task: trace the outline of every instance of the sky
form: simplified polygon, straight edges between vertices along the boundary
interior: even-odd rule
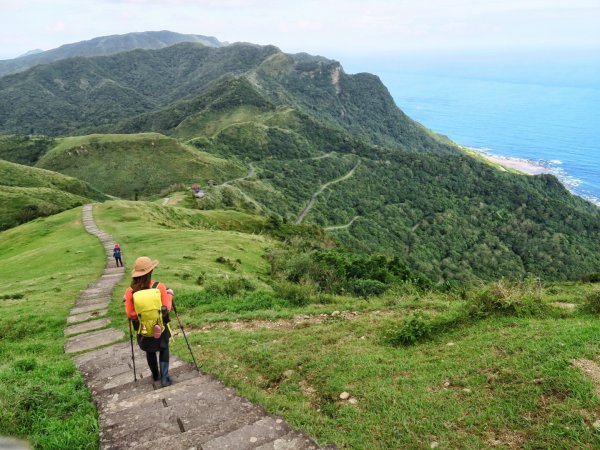
[[[47,50],[65,44],[101,36],[139,31],[171,30],[175,32],[214,36],[223,41],[233,42],[242,41],[260,44],[273,44],[288,53],[305,52],[343,61],[345,57],[355,61],[373,59],[399,54],[421,54],[429,52],[482,54],[492,52],[540,52],[545,54],[578,52],[591,53],[600,49],[600,0],[285,0],[22,0],[0,0],[0,59],[14,58],[32,49]]]

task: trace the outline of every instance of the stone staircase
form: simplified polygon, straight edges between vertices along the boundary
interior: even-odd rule
[[[101,449],[139,449],[156,448],[210,450],[222,449],[243,450],[307,450],[320,448],[305,432],[293,430],[282,418],[270,416],[260,407],[237,395],[234,390],[208,375],[199,372],[191,365],[171,356],[170,373],[174,378],[173,385],[163,388],[153,382],[144,354],[134,342],[134,351],[137,380],[134,380],[131,344],[123,341],[124,332],[110,327],[110,319],[105,317],[113,289],[121,281],[125,269],[114,267],[112,252],[114,242],[111,236],[98,229],[93,220],[91,204],[83,207],[83,220],[86,230],[100,239],[106,251],[107,265],[101,278],[82,293],[67,319],[66,335],[70,336],[65,345],[65,352],[74,354],[76,365],[82,373],[97,405],[101,427],[100,442]],[[326,449],[336,449],[327,445]]]

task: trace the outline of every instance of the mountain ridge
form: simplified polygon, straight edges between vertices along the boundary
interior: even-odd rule
[[[160,31],[137,32],[120,35],[111,35],[98,37],[83,41],[67,44],[48,50],[33,50],[13,59],[0,60],[0,77],[21,72],[39,64],[46,64],[71,57],[82,56],[86,57],[97,56],[104,56],[137,49],[155,49],[167,47],[182,42],[194,42],[209,46],[219,47],[224,45],[216,37],[199,35],[174,33],[170,31],[164,30]]]

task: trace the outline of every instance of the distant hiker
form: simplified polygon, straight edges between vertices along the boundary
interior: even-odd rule
[[[123,264],[121,254],[121,250],[118,244],[115,244],[113,251],[113,257],[115,258],[116,266],[119,267],[119,266],[123,267]]]
[[[137,333],[137,340],[140,348],[146,352],[147,361],[154,381],[161,381],[162,386],[167,386],[171,384],[172,380],[169,374],[169,341],[171,334],[170,328],[168,324],[170,320],[169,313],[172,307],[173,291],[161,283],[152,279],[152,271],[159,264],[159,260],[152,260],[145,255],[136,259],[132,273],[132,280],[131,285],[126,291],[124,297],[126,314],[132,322]],[[159,352],[160,373],[155,353]]]

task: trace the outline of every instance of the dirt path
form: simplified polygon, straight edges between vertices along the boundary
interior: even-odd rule
[[[350,227],[357,219],[361,217],[361,216],[356,215],[358,216],[353,217],[350,222],[344,225],[334,226],[325,227],[324,229],[327,231],[330,231],[342,229],[346,229]]]
[[[84,376],[98,409],[100,428],[100,449],[130,449],[139,450],[153,448],[212,450],[222,449],[299,450],[319,449],[318,445],[304,432],[293,430],[282,418],[268,415],[262,408],[237,395],[233,389],[177,358],[171,356],[169,373],[176,379],[171,386],[161,388],[154,383],[142,352],[134,342],[133,350],[129,342],[123,342],[124,332],[108,327],[110,320],[106,316],[113,290],[123,277],[125,269],[113,267],[113,259],[110,252],[113,242],[112,237],[98,229],[93,221],[91,205],[84,205],[83,220],[86,230],[100,239],[106,251],[107,265],[101,278],[82,293],[67,319],[66,335],[72,335],[65,344],[65,352],[74,354],[75,363]],[[133,372],[134,361],[137,375],[135,381]]]
[[[313,206],[316,199],[325,189],[331,185],[341,182],[351,177],[354,173],[361,163],[360,159],[355,166],[345,175],[337,179],[331,181],[322,185],[319,190],[314,193],[311,198],[309,202],[303,210],[298,217],[295,222],[297,224],[301,224],[307,214]]]
[[[229,186],[230,184],[235,182],[244,180],[253,176],[254,176],[255,172],[255,168],[250,162],[249,166],[250,168],[248,173],[246,176],[231,180],[225,182],[220,186]]]
[[[600,366],[595,361],[584,359],[572,360],[573,366],[577,368],[581,371],[592,380],[595,386],[597,395],[600,395]]]

